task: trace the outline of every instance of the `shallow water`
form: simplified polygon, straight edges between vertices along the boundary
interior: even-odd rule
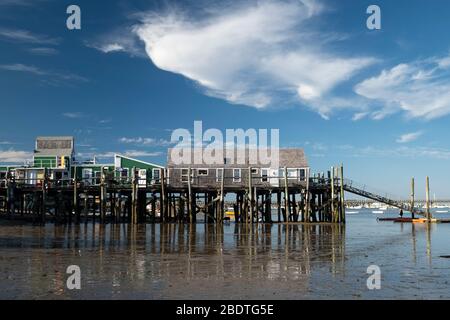
[[[232,224],[221,226],[200,224],[194,225],[103,225],[96,224],[35,226],[4,221],[0,222],[0,298],[7,299],[273,299],[380,299],[388,298],[407,299],[450,299],[450,260],[440,256],[450,255],[450,224],[416,225],[387,222],[378,222],[372,212],[362,210],[360,214],[348,215],[346,226],[330,225],[264,225],[244,226]],[[81,269],[81,290],[67,290],[66,285],[68,265],[78,265]],[[369,265],[378,265],[381,270],[381,290],[368,290],[366,282],[369,275],[366,271]],[[393,211],[383,216],[393,216],[398,213]]]

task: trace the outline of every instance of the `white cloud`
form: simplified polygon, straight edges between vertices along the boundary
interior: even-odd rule
[[[136,137],[130,138],[126,137],[122,137],[117,140],[121,143],[130,144],[140,145],[151,146],[168,146],[172,143],[170,141],[163,139],[150,138]]]
[[[45,75],[48,73],[34,66],[26,65],[22,64],[18,63],[20,64],[0,65],[0,69],[6,70],[9,71],[15,71],[20,72],[31,73],[37,75]]]
[[[416,146],[412,147],[404,145],[395,147],[388,147],[368,146],[362,147],[348,144],[340,145],[332,145],[328,146],[321,143],[316,143],[324,146],[325,150],[329,149],[332,154],[339,156],[346,157],[369,158],[402,158],[415,159],[420,158],[436,160],[450,160],[450,149],[436,147],[420,146]],[[314,154],[315,149],[312,149],[310,153]]]
[[[412,142],[418,139],[423,133],[422,131],[418,131],[418,132],[407,133],[400,136],[396,141],[398,143],[407,143]]]
[[[134,157],[152,157],[161,156],[162,154],[162,152],[153,152],[138,150],[126,150],[124,154],[125,156]]]
[[[47,70],[44,70],[35,66],[22,64],[20,63],[15,63],[17,64],[0,65],[0,70],[3,70],[15,72],[20,72],[27,73],[47,78],[46,79],[46,83],[55,85],[62,84],[70,84],[74,82],[86,82],[90,81],[86,78],[72,73],[65,73],[55,72]]]
[[[55,45],[59,44],[60,40],[59,38],[52,38],[45,35],[36,34],[31,32],[27,30],[16,29],[12,29],[0,28],[0,38],[11,41],[18,42],[33,44],[50,45]]]
[[[64,117],[74,119],[83,118],[85,115],[83,113],[79,112],[66,112],[61,115]]]
[[[344,107],[340,100],[337,105],[329,104],[328,94],[338,85],[349,79],[358,71],[374,62],[374,59],[362,57],[346,57],[327,49],[323,39],[327,37],[319,32],[309,29],[317,15],[321,13],[323,8],[319,2],[311,0],[275,2],[270,0],[236,5],[231,8],[210,8],[196,19],[192,15],[171,11],[163,13],[150,12],[134,30],[145,43],[147,54],[156,66],[160,69],[182,75],[198,83],[208,95],[224,99],[231,103],[242,104],[258,108],[273,107],[284,103],[288,100],[304,104],[318,111],[325,117],[335,108]]]
[[[58,54],[58,50],[54,49],[55,48],[41,47],[35,47],[37,48],[33,48],[29,49],[29,52],[35,55],[48,56],[54,55]]]
[[[104,43],[106,44],[102,44],[93,46],[95,48],[100,51],[105,52],[103,53],[108,53],[121,51],[125,51],[125,48],[121,45],[117,43]]]
[[[28,160],[32,158],[32,152],[13,150],[15,149],[11,149],[9,150],[0,150],[0,163],[23,163]]]
[[[358,112],[360,113],[355,113],[352,118],[353,121],[358,121],[364,118],[368,115],[368,112]]]
[[[0,6],[22,6],[29,7],[40,4],[47,0],[0,0]]]
[[[365,80],[355,86],[355,92],[363,97],[376,101],[372,101],[373,108],[372,115],[373,119],[381,119],[388,115],[396,112],[403,111],[410,117],[418,118],[431,119],[443,116],[450,113],[450,77],[447,69],[450,65],[449,57],[437,59],[430,59],[427,61],[416,61],[409,63],[400,64],[390,69],[384,70],[377,76]],[[381,108],[376,107],[381,104]]]
[[[130,28],[126,28],[123,30],[118,29],[107,34],[101,35],[94,39],[85,42],[86,46],[100,51],[106,54],[111,53],[125,52],[134,57],[146,57],[146,55],[142,45],[137,36]]]
[[[98,153],[92,152],[81,152],[77,153],[78,158],[79,157],[93,159],[91,158],[104,159],[109,159],[113,158],[116,154],[121,154],[125,156],[132,157],[155,157],[160,156],[164,153],[160,152],[153,152],[142,150],[127,150],[123,153],[119,152],[113,152],[111,151]]]

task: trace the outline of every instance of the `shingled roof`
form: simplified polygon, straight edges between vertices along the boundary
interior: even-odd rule
[[[65,136],[43,137],[36,137],[36,144],[34,154],[40,156],[69,156],[73,155],[74,149],[74,138],[70,136]]]
[[[308,162],[305,155],[304,150],[300,148],[287,148],[283,149],[279,149],[279,167],[298,168],[303,168],[308,167]],[[265,167],[266,165],[260,163],[258,158],[258,163],[249,165],[248,148],[246,151],[244,164],[240,163],[240,165],[237,160],[238,153],[236,149],[235,149],[233,161],[230,161],[231,164],[225,162],[225,158],[227,157],[226,148],[223,153],[224,157],[222,162],[218,164],[213,165],[209,164],[194,164],[195,155],[199,155],[205,150],[197,148],[198,149],[191,149],[191,156],[193,165],[188,165],[193,168],[205,168],[224,167],[243,168],[251,166],[256,167]],[[186,167],[186,164],[179,165],[175,164],[172,158],[172,150],[178,150],[175,148],[168,148],[168,161],[167,163],[168,167]]]

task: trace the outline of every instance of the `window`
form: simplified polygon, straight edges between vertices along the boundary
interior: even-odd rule
[[[5,187],[6,185],[6,177],[7,173],[5,172],[0,172],[0,187]]]
[[[231,164],[232,160],[231,162],[231,158],[224,158],[224,164]]]
[[[299,172],[299,177],[300,181],[305,181],[306,179],[306,170],[304,169],[300,169]]]
[[[161,177],[161,169],[159,168],[154,168],[152,171],[153,183],[160,183]]]
[[[297,178],[297,169],[289,169],[287,170],[288,172],[288,177],[289,179],[293,179]]]
[[[101,171],[95,171],[94,174],[95,179],[94,180],[94,184],[96,185],[100,185],[101,181]]]
[[[125,168],[121,170],[121,178],[127,178],[128,176],[128,168]]]
[[[253,175],[257,175],[259,173],[259,169],[257,168],[253,168],[252,167],[251,172]]]
[[[241,182],[241,169],[233,169],[233,182]]]
[[[261,181],[263,182],[267,182],[268,180],[268,169],[261,169]]]
[[[222,174],[224,170],[225,169],[216,169],[216,182],[221,182],[222,180]]]
[[[92,182],[92,173],[93,175],[92,169],[88,169],[84,168],[86,169],[82,169],[82,179],[83,183],[87,184],[91,184]]]
[[[208,169],[197,169],[197,172],[198,176],[208,176],[209,172],[208,173]]]
[[[181,169],[181,181],[184,183],[188,183],[188,181],[189,169]],[[191,170],[191,182],[193,182],[193,170]]]

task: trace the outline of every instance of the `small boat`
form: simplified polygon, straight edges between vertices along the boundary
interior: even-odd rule
[[[412,222],[415,223],[427,223],[428,221],[428,219],[424,218],[421,218],[417,219],[413,219]],[[438,220],[434,218],[429,220],[431,221],[430,222],[434,223],[438,222]]]
[[[357,214],[360,212],[358,211],[346,211],[346,214]]]
[[[225,217],[229,219],[226,220],[234,221],[235,219],[235,214],[234,209],[233,207],[229,207],[229,209],[228,207],[225,213]]]
[[[403,223],[408,222],[412,222],[413,219],[411,218],[402,218],[398,217],[396,218],[379,218],[376,220],[381,221],[390,221]]]
[[[375,210],[373,211],[372,212],[372,213],[377,214],[384,214],[384,211],[379,210]]]
[[[437,210],[436,213],[447,213],[450,211],[446,210]]]

